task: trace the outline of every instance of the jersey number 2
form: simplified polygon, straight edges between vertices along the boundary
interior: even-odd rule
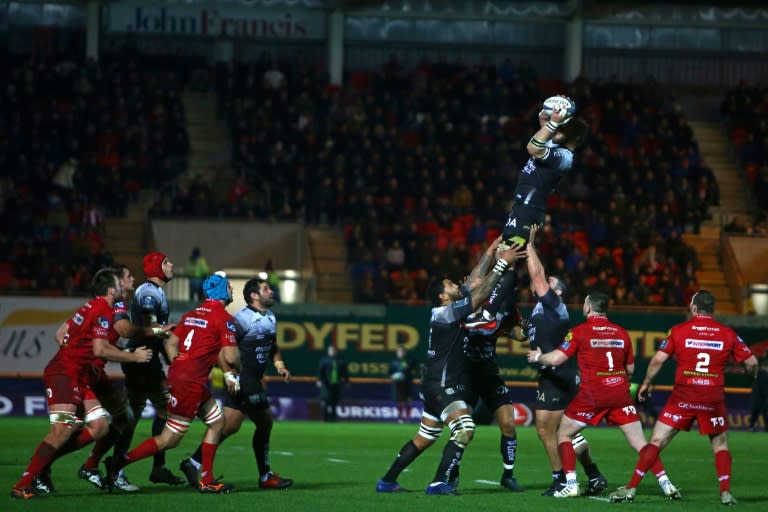
[[[709,373],[710,355],[707,353],[698,353],[696,357],[698,361],[695,368],[695,371],[701,373]]]

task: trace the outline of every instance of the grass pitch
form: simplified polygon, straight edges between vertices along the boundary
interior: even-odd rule
[[[107,495],[75,476],[87,454],[84,450],[57,461],[52,472],[57,491],[49,499],[23,502],[0,496],[0,510],[146,512],[155,511],[190,512],[218,510],[236,512],[247,510],[357,512],[450,511],[553,510],[588,512],[612,509],[686,511],[722,510],[709,440],[694,433],[681,433],[662,454],[670,478],[682,491],[683,501],[669,502],[663,497],[654,477],[649,474],[641,485],[635,504],[610,504],[602,497],[559,500],[539,496],[549,484],[549,466],[533,427],[519,428],[519,452],[515,472],[526,493],[511,493],[497,485],[501,472],[498,429],[494,426],[481,426],[467,451],[461,469],[460,497],[427,497],[423,491],[435,472],[446,434],[399,478],[399,483],[415,492],[394,495],[378,494],[373,489],[402,445],[416,433],[417,425],[350,423],[276,422],[271,443],[271,462],[273,470],[297,482],[287,491],[259,490],[257,483],[257,472],[250,446],[252,427],[244,424],[242,431],[219,447],[214,472],[236,486],[236,492],[222,496],[202,495],[191,489],[155,485],[148,482],[150,460],[131,465],[127,471],[132,481],[143,488],[140,493]],[[730,434],[730,445],[734,460],[732,491],[739,501],[738,510],[768,510],[768,490],[763,479],[768,473],[768,434],[735,432]],[[13,486],[48,426],[44,418],[0,418],[0,479],[6,492]],[[616,428],[592,428],[584,431],[598,465],[609,481],[611,490],[627,481],[637,458]],[[196,421],[180,447],[167,453],[168,466],[177,472],[179,461],[193,450],[201,438],[203,427]],[[134,440],[134,446],[150,433],[150,423],[142,420]]]

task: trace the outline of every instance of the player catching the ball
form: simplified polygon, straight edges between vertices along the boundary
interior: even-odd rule
[[[573,162],[573,151],[586,141],[590,126],[583,120],[574,116],[575,110],[575,103],[564,95],[547,98],[539,115],[539,127],[526,146],[530,157],[519,173],[512,211],[508,214],[499,248],[506,248],[514,244],[523,246],[528,242],[531,225],[544,225],[547,199],[559,182],[571,169]],[[499,309],[498,301],[493,300],[498,294],[494,292],[482,311],[469,319],[468,327],[479,327],[486,323],[494,321]],[[505,279],[515,279],[515,272],[510,272],[505,275]]]

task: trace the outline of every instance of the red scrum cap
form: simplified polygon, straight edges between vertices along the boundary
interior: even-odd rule
[[[167,281],[168,279],[163,271],[162,266],[163,261],[166,259],[166,255],[160,252],[151,252],[143,257],[143,270],[146,277],[147,278],[155,277]]]

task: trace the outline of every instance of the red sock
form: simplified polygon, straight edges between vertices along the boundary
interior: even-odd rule
[[[666,475],[665,468],[660,458],[658,455],[656,460],[650,469],[655,475],[657,479],[661,478],[661,477]]]
[[[558,452],[560,456],[563,465],[563,469],[565,473],[571,472],[571,473],[575,472],[576,466],[576,456],[571,442],[567,441],[559,444],[558,447]]]
[[[112,437],[107,435],[97,441],[84,464],[84,467],[90,469],[98,469],[99,462],[103,456],[114,444]]]
[[[720,490],[721,493],[725,491],[730,491],[730,481],[732,466],[732,456],[728,450],[721,450],[715,453],[715,464],[719,482]]]
[[[48,464],[56,453],[57,449],[46,441],[42,441],[37,447],[25,471],[18,482],[16,483],[15,487],[21,489],[31,487],[33,480]]]
[[[201,445],[201,455],[202,453],[200,480],[204,485],[213,482],[213,465],[215,454],[219,445],[203,442]]]
[[[638,461],[630,481],[627,485],[628,488],[636,488],[639,484],[646,472],[654,465],[658,458],[660,450],[659,447],[649,443],[640,450]]]
[[[158,444],[154,437],[152,437],[147,439],[134,449],[128,452],[125,456],[125,461],[117,461],[120,468],[137,461],[152,456],[159,451]]]

